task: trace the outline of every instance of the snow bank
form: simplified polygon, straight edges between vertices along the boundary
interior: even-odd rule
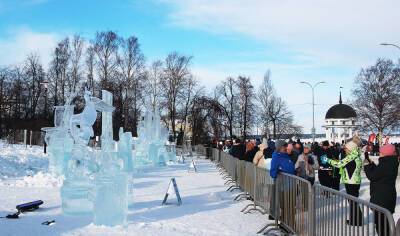
[[[21,177],[27,176],[31,176],[41,171],[47,172],[48,168],[48,159],[47,155],[43,153],[43,148],[38,146],[27,147],[27,148],[23,145],[8,145],[0,142],[0,181],[3,179]]]
[[[20,180],[16,180],[15,185],[13,186],[20,187],[61,187],[63,181],[61,177],[56,177],[49,173],[38,172],[38,173],[33,176],[26,176],[22,179]]]

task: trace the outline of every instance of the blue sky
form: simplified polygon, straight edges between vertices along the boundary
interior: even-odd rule
[[[114,30],[123,36],[134,35],[138,37],[148,63],[157,59],[164,58],[167,53],[174,50],[194,57],[192,67],[193,72],[203,85],[210,89],[228,76],[246,75],[252,77],[257,88],[264,73],[270,68],[276,91],[286,100],[296,119],[304,128],[304,132],[310,132],[311,122],[310,90],[298,82],[303,81],[317,82],[322,81],[328,82],[319,88],[316,94],[316,114],[317,131],[321,132],[324,115],[329,106],[337,102],[339,86],[343,86],[344,101],[350,100],[353,80],[361,68],[373,64],[378,57],[386,57],[395,60],[400,57],[400,52],[392,48],[378,46],[382,42],[400,43],[400,24],[398,18],[400,2],[396,0],[355,0],[351,1],[337,0],[320,1],[316,0],[284,0],[280,1],[266,0],[139,0],[122,0],[118,1],[94,0],[0,0],[0,64],[9,64],[22,61],[27,53],[34,51],[40,54],[43,62],[48,62],[51,51],[57,41],[66,36],[78,33],[89,39],[99,30]]]

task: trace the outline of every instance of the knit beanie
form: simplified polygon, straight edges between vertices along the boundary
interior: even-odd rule
[[[387,145],[384,145],[379,148],[379,152],[381,157],[387,156],[391,156],[395,155],[396,150],[394,145],[390,144],[385,144]]]
[[[361,140],[357,133],[353,136],[353,137],[351,141],[347,142],[345,146],[349,151],[351,151],[358,147],[361,143]]]

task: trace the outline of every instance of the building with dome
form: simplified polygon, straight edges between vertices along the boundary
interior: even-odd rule
[[[339,98],[339,103],[331,107],[327,112],[325,118],[325,123],[324,127],[326,131],[326,139],[332,142],[337,142],[341,143],[346,140],[352,137],[354,132],[358,129],[357,119],[357,115],[354,109],[350,105],[343,104],[341,94],[341,92]]]

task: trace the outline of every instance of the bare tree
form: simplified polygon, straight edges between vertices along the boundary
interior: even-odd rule
[[[28,94],[29,100],[29,112],[26,113],[26,118],[34,118],[37,113],[37,107],[42,91],[42,83],[45,78],[45,74],[42,65],[39,61],[39,56],[35,54],[30,54],[25,61],[24,66],[25,81],[24,82],[27,87]]]
[[[159,106],[162,88],[161,84],[164,70],[162,61],[160,60],[155,60],[150,66],[148,70],[146,78],[146,82],[147,94],[149,97],[150,102],[154,110],[158,106]]]
[[[186,84],[186,88],[182,90],[181,97],[180,101],[181,100],[183,104],[182,109],[182,114],[181,116],[183,125],[183,130],[186,130],[187,126],[187,119],[189,114],[189,110],[191,106],[192,100],[193,102],[193,97],[197,95],[197,96],[201,93],[203,88],[201,88],[197,89],[198,83],[193,77],[190,77],[187,82]]]
[[[179,96],[186,87],[188,81],[192,76],[189,69],[189,65],[192,58],[193,57],[181,55],[176,52],[171,52],[165,60],[165,64],[164,77],[162,81],[162,85],[164,89],[164,102],[166,106],[168,113],[169,120],[174,139],[176,138],[176,127],[177,115],[179,100]]]
[[[131,129],[136,137],[137,131],[137,127],[139,119],[143,95],[142,95],[145,71],[144,62],[144,56],[140,49],[140,46],[136,37],[132,36],[127,39],[121,41],[121,52],[118,56],[118,63],[122,79],[120,82],[120,97],[121,105],[120,103],[123,119],[123,126]],[[133,112],[133,116],[131,120],[129,118],[129,112],[132,108]]]
[[[48,73],[48,77],[50,84],[50,91],[53,97],[53,102],[55,106],[65,103],[65,99],[66,97],[65,93],[67,88],[68,74],[68,67],[70,59],[69,40],[67,37],[57,44],[57,46],[54,51],[50,65]]]
[[[255,96],[254,89],[253,85],[252,85],[249,77],[239,76],[237,80],[237,84],[239,92],[238,103],[239,101],[240,113],[240,117],[239,124],[241,128],[241,129],[243,140],[246,140],[248,133],[250,127],[253,120],[253,116],[252,115],[254,112],[254,104],[253,100]]]
[[[227,121],[227,126],[229,133],[230,138],[234,137],[233,136],[234,122],[238,109],[237,104],[237,100],[238,94],[236,86],[236,81],[233,77],[229,77],[224,81],[220,85],[216,87],[216,92],[215,92],[217,100],[219,100],[222,105],[221,108],[225,118]]]
[[[98,71],[100,82],[100,89],[106,89],[113,92],[112,84],[110,80],[114,79],[117,63],[116,57],[120,42],[120,38],[115,32],[111,31],[107,31],[105,32],[97,32],[93,44],[94,50],[97,56],[98,67]]]
[[[87,85],[94,95],[95,91],[94,71],[95,67],[95,52],[93,46],[89,46],[86,51],[86,57],[85,61],[86,67],[87,81]]]
[[[400,66],[395,64],[390,60],[378,59],[375,65],[361,70],[361,71],[355,80],[355,86],[353,92],[355,99],[354,104],[363,128],[369,131],[378,131],[381,135],[384,133],[389,133],[399,127],[400,123]]]
[[[75,35],[72,40],[70,50],[70,55],[71,67],[70,71],[71,77],[69,81],[69,92],[75,92],[80,81],[82,77],[81,66],[81,60],[83,52],[84,43],[84,39],[80,36],[79,35]]]
[[[262,123],[262,130],[264,135],[268,137],[270,133],[270,124],[271,120],[269,118],[269,105],[274,95],[274,90],[270,76],[271,74],[269,70],[265,73],[261,86],[258,91],[258,96],[257,96],[260,107],[260,113],[259,115],[261,119],[260,120]]]
[[[284,138],[284,135],[295,136],[299,136],[302,131],[302,127],[294,123],[293,114],[288,108],[284,100],[276,94],[276,93],[271,80],[271,74],[269,69],[264,76],[261,86],[258,91],[258,101],[260,108],[260,113],[261,119],[263,123],[263,130],[265,136],[270,137],[271,132],[272,130],[272,137],[275,139],[280,138]]]

